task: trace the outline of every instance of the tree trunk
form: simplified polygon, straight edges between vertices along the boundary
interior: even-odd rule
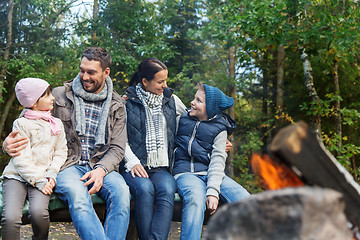
[[[342,8],[341,15],[344,15],[346,7],[346,1],[344,0],[342,0]]]
[[[95,27],[98,16],[99,8],[98,0],[94,0],[93,13],[93,21],[92,38],[93,42],[97,41],[96,40],[96,29]]]
[[[354,154],[351,158],[351,165],[352,169],[357,169],[355,156]],[[359,182],[358,175],[358,171],[351,171],[351,173],[354,179],[358,184]]]
[[[10,98],[6,103],[5,109],[4,110],[1,116],[0,125],[0,135],[1,137],[4,129],[4,127],[5,123],[9,113],[10,107],[12,106],[16,96],[15,93],[14,91]],[[11,130],[7,131],[8,132],[12,131]]]
[[[304,73],[304,83],[311,102],[316,102],[320,100],[320,99],[315,88],[312,73],[312,69],[310,60],[304,49],[302,54],[301,55],[301,59],[303,63]],[[317,113],[312,119],[312,126],[314,129],[320,141],[321,141],[321,116]]]
[[[269,61],[269,56],[268,58],[269,51],[266,51],[262,60],[261,69],[263,73],[262,90],[262,112],[264,116],[262,122],[264,122],[268,120],[269,111],[268,110],[269,106],[268,105],[268,87],[270,80],[270,73],[268,61]],[[263,139],[262,137],[263,145],[263,150],[265,151],[268,146],[269,133],[269,129],[267,125],[268,124],[262,124],[262,128],[261,128]]]
[[[285,51],[284,47],[281,43],[278,47],[277,58],[277,77],[276,96],[276,108],[278,111],[279,116],[283,111],[284,106],[283,102],[284,88],[284,69]],[[279,121],[277,121],[276,126],[278,126],[282,123]]]
[[[284,64],[285,54],[285,50],[282,44],[278,46],[277,59],[277,91],[276,104],[278,108],[282,109],[283,107],[283,101],[284,81]]]
[[[230,142],[232,142],[233,146],[231,149],[228,153],[228,157],[226,161],[226,172],[229,177],[233,178],[234,174],[233,159],[235,146],[235,142],[234,135],[232,135],[228,137]],[[231,79],[235,82],[235,47],[231,47],[229,51],[229,71]],[[236,98],[235,94],[236,90],[235,84],[231,84],[231,87],[229,87],[229,95],[235,99],[237,99]],[[233,105],[233,107],[229,109],[229,115],[231,118],[235,120],[235,108]]]
[[[338,142],[337,145],[338,148],[337,155],[341,154],[340,151],[339,151],[342,145],[342,119],[340,111],[340,90],[339,86],[338,69],[338,63],[337,59],[334,60],[333,71],[333,77],[335,89],[335,96],[337,97],[335,103],[335,109],[336,113],[335,117],[336,133],[336,134],[340,137]]]
[[[4,100],[3,99],[2,94],[4,85],[5,85],[7,61],[9,60],[10,53],[10,49],[12,42],[12,22],[13,14],[14,4],[13,0],[9,0],[9,4],[8,23],[8,28],[6,42],[6,47],[4,53],[4,62],[5,62],[2,67],[0,75],[0,101]]]

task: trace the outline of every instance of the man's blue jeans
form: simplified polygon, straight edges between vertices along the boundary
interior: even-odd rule
[[[176,179],[179,194],[183,200],[181,231],[181,240],[199,240],[201,237],[201,233],[204,216],[204,212],[206,209],[206,193],[207,175],[196,175],[192,173],[184,173]],[[224,202],[232,202],[240,200],[250,195],[243,187],[229,177],[225,176],[220,187],[220,200]]]
[[[130,172],[123,171],[122,173],[126,181],[130,188],[131,193],[135,198],[135,217],[136,225],[139,237],[140,240],[158,239],[167,240],[171,225],[174,205],[174,197],[176,190],[176,182],[172,175],[166,170],[160,170],[153,172],[148,172],[150,178],[144,178],[136,176],[133,178]]]
[[[77,231],[81,239],[91,240],[110,239],[125,239],[129,222],[130,210],[130,196],[129,189],[121,175],[117,172],[113,171],[107,174],[103,179],[103,185],[97,195],[101,197],[106,203],[106,218],[103,226],[96,214],[91,201],[91,198],[88,192],[92,185],[88,186],[84,186],[84,181],[80,181],[80,178],[87,172],[92,170],[88,165],[82,166],[78,165],[74,165],[59,172],[55,189],[55,191],[63,201],[67,202],[72,220]]]

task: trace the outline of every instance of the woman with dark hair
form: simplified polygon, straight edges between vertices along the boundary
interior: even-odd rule
[[[166,81],[168,76],[168,70],[164,63],[155,58],[148,58],[141,62],[131,79],[130,85],[136,84],[135,86],[131,86],[126,90],[127,132],[128,142],[125,153],[125,165],[120,168],[120,170],[130,188],[131,193],[135,198],[135,211],[136,225],[139,236],[139,239],[167,239],[171,225],[174,202],[174,195],[177,188],[175,180],[170,172],[174,162],[173,153],[174,139],[176,131],[176,117],[185,111],[185,106],[177,96],[173,94],[173,90],[167,87]]]

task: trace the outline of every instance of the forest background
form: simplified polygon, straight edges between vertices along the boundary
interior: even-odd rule
[[[248,163],[252,153],[266,151],[273,137],[281,127],[303,120],[313,128],[328,149],[359,183],[360,177],[360,133],[359,129],[360,107],[360,54],[360,6],[358,0],[241,0],[89,0],[85,2],[77,0],[0,0],[0,144],[11,130],[13,120],[18,117],[21,110],[14,93],[15,82],[25,77],[37,77],[45,79],[54,87],[74,78],[79,70],[79,59],[83,50],[90,46],[100,46],[110,51],[112,58],[111,75],[116,89],[121,95],[128,85],[130,77],[142,60],[148,57],[155,57],[165,62],[169,70],[168,84],[188,107],[195,92],[197,82],[201,81],[217,87],[235,99],[235,106],[228,112],[237,122],[237,129],[230,139],[234,143],[227,162],[227,172],[252,193],[262,191],[254,177]],[[3,154],[0,158],[0,172],[7,163],[9,157]]]

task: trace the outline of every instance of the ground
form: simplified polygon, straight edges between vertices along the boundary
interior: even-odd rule
[[[72,223],[58,222],[52,222],[50,227],[49,240],[78,240],[80,239]],[[180,239],[180,229],[181,223],[177,222],[172,222],[172,224],[168,239],[171,240],[176,240]],[[24,240],[31,240],[32,233],[32,229],[30,224],[26,224],[28,225],[23,225],[21,228],[21,239]]]
[[[49,240],[79,240],[80,238],[76,232],[76,231],[72,223],[62,222],[51,222],[49,234]],[[21,239],[24,240],[31,240],[32,238],[32,229],[30,224],[26,224],[28,225],[23,225],[21,228]]]

